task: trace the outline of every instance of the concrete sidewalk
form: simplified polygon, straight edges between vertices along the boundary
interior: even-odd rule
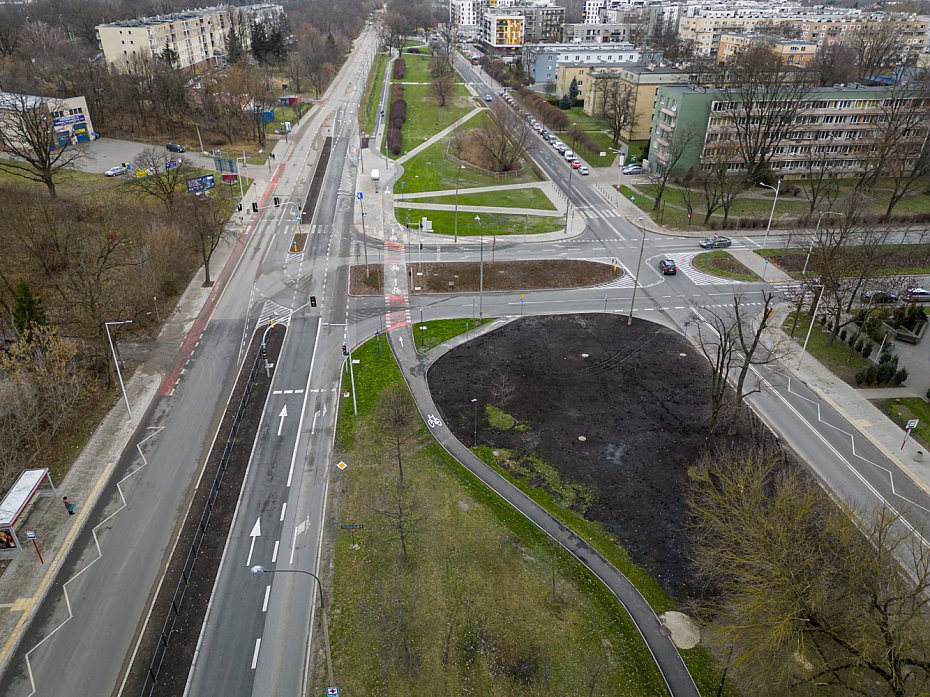
[[[774,264],[769,262],[764,258],[752,250],[741,250],[727,249],[731,256],[765,281],[776,283],[785,282],[794,283],[795,281],[790,275],[780,269]]]
[[[524,216],[529,215],[545,217],[564,217],[564,211],[527,208],[497,207],[468,205],[442,204],[419,202],[395,201],[395,208],[400,208],[445,211],[453,211],[457,210],[461,213],[481,213]]]

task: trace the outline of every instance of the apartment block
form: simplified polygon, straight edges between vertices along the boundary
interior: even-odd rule
[[[818,48],[816,43],[804,41],[783,39],[775,36],[739,33],[741,34],[721,34],[717,57],[717,62],[724,62],[731,58],[737,52],[751,45],[768,45],[786,64],[805,67],[815,58]]]
[[[639,62],[643,54],[631,44],[621,43],[604,44],[600,43],[581,44],[563,43],[552,44],[529,44],[523,48],[523,67],[534,83],[543,83],[557,80],[557,70],[560,65],[606,65]]]
[[[269,22],[284,14],[283,6],[274,4],[257,4],[237,7],[218,6],[147,18],[120,21],[96,26],[96,31],[100,48],[107,62],[124,72],[128,70],[135,57],[143,55],[160,55],[167,47],[178,56],[178,68],[186,68],[196,73],[225,63],[227,36],[231,27],[237,26],[244,50],[249,51],[251,38],[249,28],[251,24]]]
[[[498,49],[519,49],[524,43],[524,36],[525,20],[523,15],[507,9],[503,10],[489,10],[484,14],[482,26],[481,40],[486,46]]]
[[[804,178],[809,161],[839,174],[852,176],[864,170],[866,162],[874,157],[870,141],[881,124],[890,100],[914,100],[914,107],[926,114],[919,127],[909,131],[906,137],[914,158],[925,144],[930,127],[930,102],[921,95],[904,95],[887,87],[868,87],[853,85],[844,87],[817,88],[809,91],[794,125],[773,147],[771,166],[776,175],[792,178]],[[733,119],[740,111],[739,101],[722,92],[683,85],[672,85],[659,88],[652,123],[653,130],[650,143],[650,162],[659,169],[666,165],[671,144],[679,128],[696,132],[695,142],[685,153],[675,170],[683,172],[692,167],[706,166],[720,157],[731,158],[727,163],[730,170],[737,172],[743,169],[743,164],[731,148],[720,149],[720,144],[733,140]]]

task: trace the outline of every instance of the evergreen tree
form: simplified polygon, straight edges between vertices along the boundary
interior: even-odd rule
[[[568,95],[570,99],[569,107],[574,106],[578,97],[579,93],[578,83],[576,78],[573,78],[571,82],[569,87],[569,91]]]
[[[179,54],[166,43],[165,46],[159,55],[164,62],[171,67],[176,67],[179,61]]]
[[[227,60],[228,64],[233,65],[239,62],[243,56],[244,52],[240,35],[235,26],[231,26],[229,32],[226,37],[226,44]]]
[[[47,319],[44,307],[40,299],[32,293],[31,289],[25,281],[21,281],[16,287],[13,310],[13,319],[14,327],[20,335],[30,335],[35,328],[47,326]]]
[[[559,107],[566,110],[571,108],[573,100],[567,92],[560,99],[559,103]]]
[[[327,36],[326,43],[326,55],[331,57],[331,60],[335,61],[337,54],[337,48],[335,40],[331,32],[329,32]]]
[[[256,61],[260,63],[264,63],[267,57],[269,49],[268,37],[263,23],[253,23],[250,30],[251,38],[251,52]]]

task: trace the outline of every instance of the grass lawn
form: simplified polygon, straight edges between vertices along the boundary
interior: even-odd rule
[[[382,52],[377,54],[377,56],[370,73],[365,93],[366,97],[366,108],[359,112],[362,133],[371,133],[376,115],[377,106],[380,101],[383,85],[384,68],[387,61],[387,54]]]
[[[492,213],[477,214],[472,212],[463,212],[459,210],[458,215],[458,236],[483,236],[523,234],[525,225],[527,234],[540,234],[564,229],[565,221],[563,217],[549,217],[517,215],[511,215]],[[395,216],[400,224],[405,225],[408,213],[412,222],[419,222],[424,216],[433,223],[433,233],[453,236],[455,229],[455,211],[424,210],[413,208],[395,208]],[[476,215],[480,215],[480,223],[475,219]]]
[[[896,263],[892,263],[892,268],[881,269],[875,270],[875,276],[889,275],[889,276],[930,274],[930,266],[911,263],[906,262],[908,255],[913,254],[917,256],[917,260],[924,260],[926,256],[926,245],[909,244],[905,245],[886,245],[878,249],[883,252],[894,254]],[[803,278],[801,273],[807,253],[804,249],[758,249],[753,251],[760,256],[773,259],[776,265],[794,278]],[[849,246],[848,251],[866,250],[862,247]],[[814,269],[808,268],[808,276],[812,273]]]
[[[457,85],[455,94],[447,103],[445,107],[440,108],[436,99],[432,95],[430,85],[404,85],[404,97],[407,103],[407,119],[402,130],[405,153],[420,144],[425,140],[450,125],[473,109],[474,105],[463,85]]]
[[[458,199],[459,205],[496,207],[531,208],[545,210],[556,210],[556,207],[545,193],[537,187],[517,189],[504,189],[497,191],[470,193],[465,190],[459,192]],[[441,204],[455,204],[456,200],[455,194],[448,195],[410,199],[410,201]]]
[[[400,82],[413,82],[432,83],[433,77],[429,70],[430,63],[432,59],[432,55],[426,55],[410,54],[405,52],[402,56],[406,64],[406,71],[405,75]],[[461,83],[461,79],[457,72],[451,76],[456,83]]]
[[[829,332],[822,330],[818,322],[811,333],[807,349],[809,354],[821,362],[837,376],[856,388],[855,374],[860,370],[869,366],[870,362],[863,358],[837,337],[831,346],[827,346]],[[810,323],[810,316],[806,313],[802,312],[798,320],[795,332],[794,341],[803,345]],[[794,318],[794,311],[788,315],[782,327],[786,334],[790,333]]]
[[[930,403],[918,397],[908,398],[881,400],[880,404],[881,410],[903,429],[908,420],[919,419],[918,427],[912,432],[911,437],[916,439],[926,448],[930,448]]]
[[[455,318],[457,319],[438,320],[421,322],[414,322],[414,330],[417,352],[426,352],[452,338],[472,330],[481,325],[491,323],[494,318],[485,318],[481,320],[474,318]],[[420,329],[425,326],[425,330]]]
[[[760,280],[758,276],[733,257],[727,251],[716,250],[699,254],[692,260],[692,265],[699,270],[707,273],[726,278],[744,281],[756,281]]]
[[[377,355],[374,340],[354,352],[359,417],[352,417],[352,400],[342,399],[337,430],[338,453],[350,466],[335,476],[333,495],[340,523],[365,524],[365,529],[352,534],[336,529],[333,592],[330,617],[333,652],[341,687],[349,694],[472,694],[490,697],[519,694],[562,694],[587,694],[591,687],[618,697],[668,694],[650,655],[624,609],[608,591],[575,560],[458,465],[435,442],[417,414],[405,429],[408,438],[401,444],[405,483],[399,488],[393,431],[380,417],[378,403],[383,389],[393,386],[407,393],[389,350]],[[400,549],[397,501],[408,511],[405,538],[409,558],[405,563]]]
[[[504,185],[511,183],[525,183],[539,181],[543,179],[533,165],[525,160],[523,169],[514,174],[495,176],[465,166],[459,173],[459,165],[447,157],[446,153],[450,138],[446,137],[434,143],[411,159],[404,163],[406,185],[405,193],[415,193],[423,191],[455,190],[457,178],[461,188]],[[480,125],[483,114],[477,114],[455,131],[460,132]]]

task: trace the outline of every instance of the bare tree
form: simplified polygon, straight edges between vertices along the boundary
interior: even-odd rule
[[[63,169],[72,167],[85,158],[87,154],[82,144],[74,143],[69,139],[60,140],[55,128],[56,113],[63,113],[64,109],[60,101],[18,94],[4,93],[0,101],[0,107],[4,114],[4,126],[0,131],[0,151],[13,158],[0,160],[0,169],[16,176],[45,184],[51,197],[56,197],[56,179]]]
[[[412,490],[403,480],[399,478],[394,485],[388,488],[387,498],[377,507],[377,513],[385,520],[387,527],[386,533],[388,541],[395,541],[400,545],[402,566],[407,567],[409,563],[409,549],[420,530],[422,519],[419,505]]]
[[[893,68],[905,59],[907,51],[907,44],[895,22],[887,21],[867,24],[860,31],[850,32],[850,36],[844,37],[845,43],[851,47],[855,54],[855,65],[857,69],[857,77],[861,79],[873,79],[889,69]]]
[[[525,120],[521,119],[512,111],[495,103],[490,110],[485,114],[480,135],[485,152],[490,159],[494,170],[500,172],[511,171],[515,169],[525,155],[531,139],[531,131]]]
[[[650,179],[657,188],[653,210],[658,210],[662,200],[669,179],[675,175],[682,158],[692,147],[698,143],[699,135],[698,130],[685,126],[680,126],[674,130],[667,146],[662,146],[660,152],[652,152],[650,159],[653,165],[648,174]]]
[[[809,203],[809,214],[813,215],[826,202],[828,210],[835,201],[840,192],[839,180],[834,166],[834,162],[825,151],[828,146],[820,145],[809,145],[804,161],[805,169],[805,177],[799,182],[803,192]]]
[[[804,104],[810,84],[808,75],[803,71],[787,65],[767,45],[751,45],[736,53],[720,70],[722,107],[714,116],[724,119],[732,132],[736,152],[745,170],[745,180],[751,184],[760,181],[767,172],[776,144],[798,129],[798,118],[804,110]]]
[[[221,190],[214,195],[186,196],[178,200],[178,215],[187,234],[190,246],[197,252],[201,259],[204,271],[204,288],[213,285],[210,267],[212,256],[221,242],[234,233],[226,226],[236,206],[234,198]]]
[[[723,224],[725,225],[733,204],[737,198],[745,189],[745,180],[741,173],[730,170],[728,158],[717,151],[710,151],[705,157],[705,165],[691,169],[683,179],[683,186],[688,190],[686,203],[689,213],[693,212],[694,190],[698,192],[703,200],[705,213],[702,225],[708,226],[712,217],[719,209],[724,211]]]
[[[910,697],[925,694],[930,684],[930,659],[926,638],[930,633],[927,593],[930,589],[930,554],[900,513],[883,507],[873,511],[848,511],[840,507],[798,468],[786,464],[778,451],[756,448],[709,453],[700,463],[701,476],[692,478],[687,499],[697,534],[695,561],[701,579],[721,591],[719,627],[736,646],[736,665],[756,686],[772,686],[772,693],[798,694],[808,685],[829,694]]]
[[[142,193],[157,199],[164,205],[167,212],[171,211],[179,195],[186,191],[185,182],[190,173],[190,169],[180,156],[173,159],[164,148],[150,147],[139,153],[134,160],[134,172],[129,173],[132,186]]]
[[[613,148],[617,148],[624,137],[628,137],[635,124],[635,94],[629,86],[623,84],[620,80],[600,79],[601,105],[602,110],[601,115],[605,120],[607,129],[611,136]]]
[[[817,83],[822,86],[829,86],[851,82],[856,78],[856,61],[855,50],[850,46],[839,43],[828,44],[824,43],[818,50],[808,69],[811,74],[816,76]]]
[[[447,100],[455,93],[455,84],[451,77],[447,76],[438,76],[433,79],[431,83],[431,91],[433,95],[439,103],[439,107],[446,107]]]
[[[398,470],[399,481],[402,485],[404,481],[403,460],[403,444],[416,435],[413,416],[415,410],[410,396],[405,386],[401,385],[388,389],[382,397],[380,410],[383,423],[394,446],[395,454]]]
[[[496,369],[491,373],[489,388],[492,395],[496,402],[502,409],[506,407],[513,398],[515,391],[515,386],[509,373],[500,369]]]

